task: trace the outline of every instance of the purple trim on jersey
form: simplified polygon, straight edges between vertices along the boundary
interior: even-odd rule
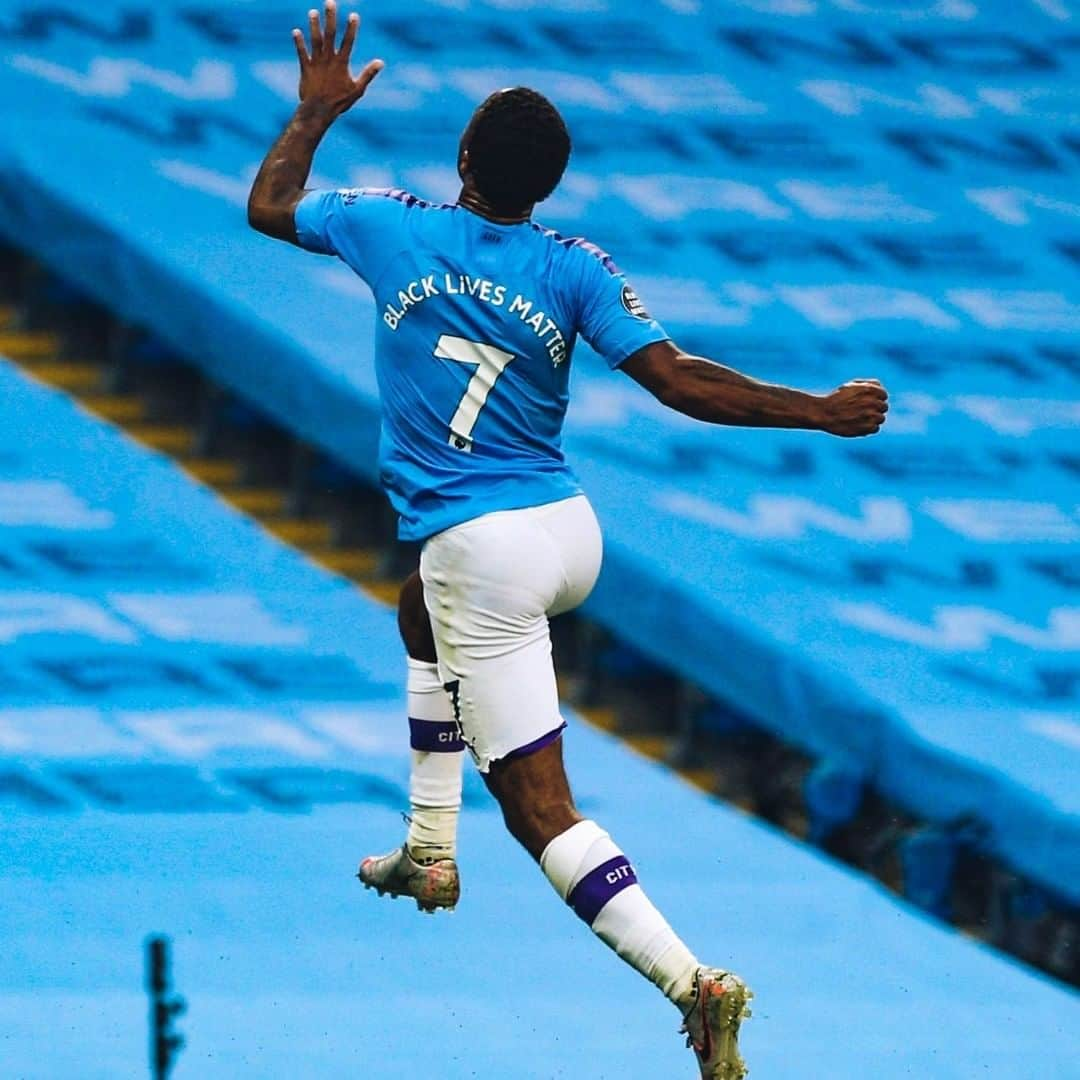
[[[410,733],[410,745],[412,749],[423,752],[448,753],[463,751],[465,746],[457,721],[429,721],[409,717]]]
[[[594,257],[614,276],[618,276],[622,273],[610,255],[594,244],[581,237],[574,237],[566,238],[553,229],[545,227],[535,222],[531,222],[532,227],[542,235],[569,250],[576,247],[585,251]]]
[[[567,903],[584,922],[591,926],[607,903],[617,894],[638,881],[635,871],[625,855],[621,854],[596,867],[585,875],[574,887],[567,898]]]
[[[560,726],[526,745],[512,751],[504,756],[501,760],[505,761],[512,760],[530,755],[540,750],[554,742],[561,736],[567,725],[564,721]]]
[[[387,197],[404,203],[408,209],[416,205],[422,208],[429,208],[432,204],[403,189],[387,189],[383,193]]]
[[[365,188],[358,189],[361,193],[369,196],[384,197],[401,202],[408,208],[418,207],[422,209],[456,209],[456,204],[435,204],[419,197],[404,189],[387,189]]]
[[[608,271],[614,276],[619,276],[621,272],[610,255],[594,244],[582,238],[575,238],[569,242],[569,247],[578,247],[597,258]]]

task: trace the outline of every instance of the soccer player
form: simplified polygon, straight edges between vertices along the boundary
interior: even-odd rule
[[[729,1079],[746,1075],[736,1041],[751,993],[738,975],[701,965],[645,895],[629,860],[601,826],[577,813],[563,766],[559,707],[547,619],[583,603],[600,570],[601,538],[596,519],[560,448],[571,356],[579,334],[607,361],[678,412],[715,424],[813,429],[847,437],[874,434],[884,424],[888,395],[876,380],[855,380],[824,397],[766,384],[680,350],[651,316],[607,255],[582,239],[565,239],[532,221],[533,208],[553,193],[568,163],[572,143],[560,114],[544,96],[524,88],[498,91],[477,108],[462,137],[457,161],[463,187],[455,205],[434,206],[400,190],[306,191],[315,149],[333,122],[363,96],[384,65],[374,59],[354,79],[348,66],[360,19],[351,14],[338,46],[336,4],[326,0],[324,20],[310,11],[310,50],[300,29],[293,32],[301,70],[298,109],[263,163],[250,194],[249,221],[255,229],[315,252],[339,257],[370,285],[377,305],[376,370],[382,404],[381,477],[400,519],[400,537],[423,542],[419,573],[403,589],[399,623],[410,656],[408,694],[412,750],[411,821],[405,845],[388,856],[364,859],[359,877],[382,893],[413,896],[424,910],[453,907],[460,895],[455,842],[463,752],[467,747],[503,812],[508,829],[538,862],[558,893],[618,955],[653,982],[679,1009],[703,1077]]]

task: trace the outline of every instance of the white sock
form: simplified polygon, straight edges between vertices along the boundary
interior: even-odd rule
[[[608,946],[660,989],[676,1005],[683,1009],[692,995],[698,962],[641,889],[633,868],[623,853],[594,821],[579,822],[550,842],[541,856],[541,867],[559,894]]]
[[[411,816],[406,844],[414,858],[451,858],[455,855],[457,827],[462,795],[462,774],[464,747],[452,709],[451,701],[440,680],[437,665],[408,658],[408,706],[411,753],[410,796]]]

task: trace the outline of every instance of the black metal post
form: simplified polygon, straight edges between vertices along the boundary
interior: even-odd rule
[[[186,1010],[186,1003],[183,998],[172,994],[168,938],[155,936],[147,939],[147,990],[150,997],[150,1059],[152,1080],[166,1080],[184,1043],[184,1037],[173,1030],[173,1020]]]

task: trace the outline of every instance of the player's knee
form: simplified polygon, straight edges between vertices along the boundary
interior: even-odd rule
[[[414,659],[429,663],[436,662],[435,644],[428,613],[424,602],[423,587],[419,573],[415,572],[404,582],[399,595],[398,616],[398,625],[400,634],[408,655]]]

